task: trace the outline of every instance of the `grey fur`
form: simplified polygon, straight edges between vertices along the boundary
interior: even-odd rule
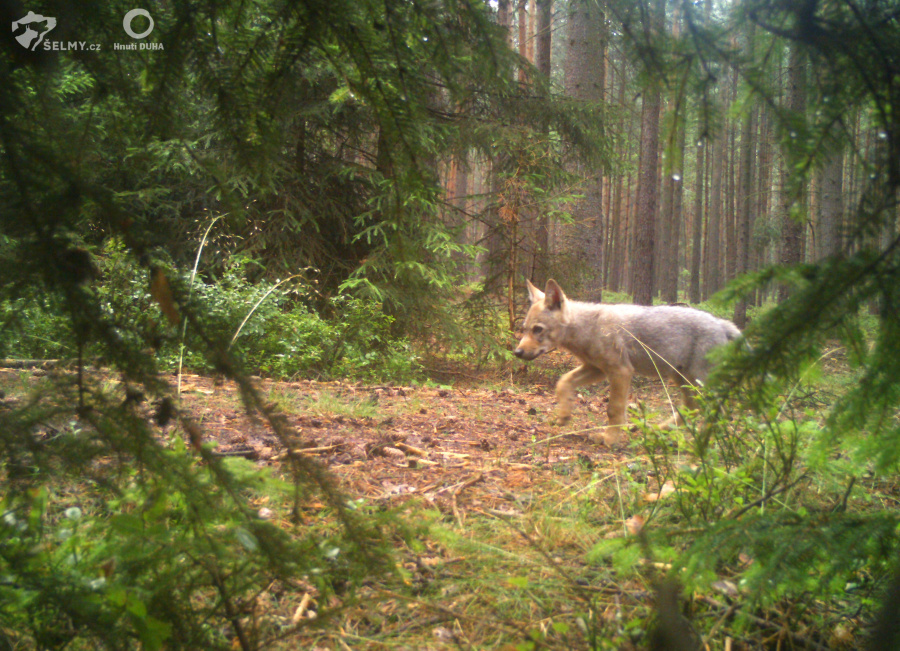
[[[556,388],[558,407],[555,421],[562,425],[570,420],[575,388],[608,379],[611,385],[608,412],[610,428],[598,438],[607,443],[620,443],[631,379],[634,374],[673,380],[681,387],[686,406],[694,407],[693,389],[706,380],[710,367],[707,357],[712,349],[740,336],[740,330],[731,322],[690,307],[596,304],[569,300],[555,281],[550,279],[543,293],[528,281],[529,296],[532,303],[525,320],[523,337],[514,353],[523,360],[531,360],[556,348],[567,350],[581,361],[582,365],[561,377]]]

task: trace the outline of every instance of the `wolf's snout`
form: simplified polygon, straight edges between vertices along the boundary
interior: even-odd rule
[[[536,351],[527,349],[522,347],[517,347],[513,352],[514,355],[520,359],[527,361],[533,360],[540,355],[540,351]]]

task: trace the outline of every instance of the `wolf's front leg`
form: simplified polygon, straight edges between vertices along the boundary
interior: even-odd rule
[[[561,377],[556,386],[556,393],[558,406],[555,414],[551,419],[551,424],[564,425],[570,420],[574,401],[575,390],[579,387],[595,383],[604,379],[605,373],[598,368],[584,364]]]
[[[610,373],[610,392],[607,412],[610,427],[616,427],[623,430],[626,424],[626,415],[627,401],[630,390],[631,382],[631,374],[625,371],[618,371],[614,373]]]

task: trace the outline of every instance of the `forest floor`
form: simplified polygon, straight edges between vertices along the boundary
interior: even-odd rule
[[[600,541],[628,536],[628,522],[645,516],[669,490],[658,482],[636,426],[624,447],[616,450],[590,441],[589,433],[605,423],[606,384],[580,394],[571,425],[559,429],[545,423],[555,404],[553,383],[572,361],[560,352],[514,378],[455,376],[452,385],[404,386],[305,381],[256,381],[268,401],[278,407],[299,436],[298,448],[324,465],[338,480],[347,497],[397,514],[416,530],[412,541],[397,539],[398,571],[393,581],[365,583],[356,601],[320,603],[314,588],[294,591],[275,587],[259,596],[259,607],[277,628],[292,630],[276,647],[314,649],[516,649],[645,648],[654,599],[652,579],[656,565],[635,545],[635,563],[646,563],[649,571],[617,573],[603,557],[591,552]],[[266,423],[245,413],[236,386],[204,376],[188,375],[182,377],[182,407],[198,421],[218,454],[243,457],[286,474],[284,448]],[[744,645],[720,627],[732,614],[733,585],[721,584],[719,593],[694,596],[707,623],[718,621],[706,648],[754,648],[750,639],[825,649],[811,637],[805,641],[786,629],[777,614],[761,620]],[[658,382],[636,377],[629,404],[659,423],[671,415],[668,391]],[[0,369],[0,388],[22,385],[23,370]],[[292,514],[262,500],[265,517],[288,524]],[[318,612],[337,607],[336,615],[317,626]],[[310,504],[309,514],[327,510],[323,504]]]
[[[631,517],[632,494],[625,497],[629,509],[626,513],[616,485],[638,483],[642,498],[652,502],[660,489],[641,454],[637,426],[631,432],[632,444],[615,450],[590,441],[590,433],[606,424],[606,384],[581,393],[571,424],[561,429],[545,423],[555,406],[554,380],[575,363],[561,352],[515,377],[456,375],[452,386],[366,386],[340,382],[259,382],[265,396],[283,412],[301,439],[301,449],[324,464],[338,479],[347,496],[399,512],[415,523],[428,523],[416,545],[401,545],[402,581],[391,589],[383,585],[364,586],[359,603],[347,608],[337,625],[303,635],[303,649],[589,648],[591,634],[607,639],[595,648],[626,648],[644,632],[631,630],[621,617],[638,607],[646,616],[652,609],[652,591],[645,580],[616,582],[584,560],[600,537],[624,537],[623,519]],[[239,454],[266,465],[280,465],[284,450],[266,424],[245,417],[235,386],[189,375],[182,383],[184,397],[220,454]],[[667,420],[667,394],[660,382],[635,377],[630,403]],[[580,531],[573,518],[593,524]],[[296,620],[297,611],[281,613]]]

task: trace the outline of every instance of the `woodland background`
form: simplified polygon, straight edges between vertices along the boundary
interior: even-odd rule
[[[58,22],[46,39],[100,46],[29,51],[4,29],[0,46],[0,354],[12,371],[0,395],[0,648],[255,648],[364,641],[372,647],[687,648],[709,645],[896,648],[900,605],[896,581],[900,437],[900,230],[900,4],[889,0],[604,0],[438,0],[175,1],[150,4],[153,50],[119,51],[127,2],[0,2],[0,22],[11,24],[33,10]],[[529,464],[537,488],[513,525],[543,573],[473,589],[471,618],[458,617],[456,594],[481,574],[497,530],[464,529],[455,491],[445,512],[351,496],[327,466],[302,452],[311,409],[354,422],[384,416],[374,428],[384,438],[392,418],[375,409],[346,415],[336,397],[297,404],[251,378],[353,381],[396,393],[403,384],[449,393],[476,377],[540,402],[541,371],[525,371],[508,352],[523,306],[525,277],[539,284],[554,276],[573,298],[648,304],[686,302],[734,319],[746,338],[721,355],[695,424],[682,433],[661,433],[642,402],[627,457],[592,449],[549,463],[558,434],[532,426]],[[182,397],[182,378],[189,369],[228,384],[280,454],[260,463],[219,453],[203,428],[217,418]],[[447,636],[409,640],[394,611],[347,615],[362,595],[384,606],[386,596],[456,622]],[[280,613],[303,594],[315,596],[318,621]],[[423,569],[426,552],[449,563],[471,560],[467,574]],[[671,501],[641,502],[647,483]],[[474,641],[470,622],[498,624]],[[725,599],[702,597],[726,580]],[[473,437],[482,414],[459,429]],[[562,486],[540,472],[570,476]],[[629,521],[625,506],[648,517]],[[506,438],[481,441],[485,452]]]

